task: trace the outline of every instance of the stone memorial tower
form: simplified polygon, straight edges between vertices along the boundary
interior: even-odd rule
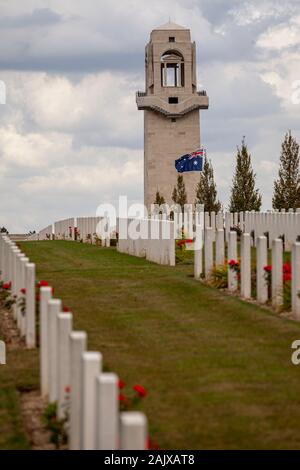
[[[146,92],[137,92],[136,99],[138,109],[144,111],[144,202],[148,209],[154,201],[157,190],[164,197],[167,203],[171,203],[172,190],[176,184],[178,174],[174,165],[177,158],[200,148],[200,132],[199,109],[208,109],[209,101],[205,91],[197,91],[196,66],[196,47],[195,42],[191,42],[190,30],[170,22],[153,30],[150,36],[150,42],[146,45],[145,56],[145,64]],[[196,186],[200,176],[199,172],[183,172],[189,203],[194,203]]]

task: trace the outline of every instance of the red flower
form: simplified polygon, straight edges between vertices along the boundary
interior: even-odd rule
[[[138,384],[136,384],[135,386],[134,384],[133,390],[137,392],[138,396],[142,398],[146,396],[147,394],[147,390],[146,392],[145,388]]]
[[[118,383],[118,387],[119,389],[123,389],[125,386],[125,382],[123,380],[119,379]]]
[[[26,293],[26,288],[22,288],[21,287],[20,292],[25,295]]]
[[[11,288],[11,282],[6,282],[8,283],[4,283],[2,286],[3,289],[8,290]]]
[[[177,240],[177,246],[181,247],[182,246],[186,244],[188,244],[193,243],[193,239],[179,239],[181,240]]]
[[[283,280],[284,282],[291,281],[292,278],[291,273],[284,273],[283,276]]]
[[[69,311],[68,307],[64,306],[63,307],[62,311],[66,313],[66,312],[70,312]]]
[[[229,266],[232,268],[234,268],[239,265],[239,262],[234,259],[230,259],[232,260],[228,261]]]
[[[146,449],[149,450],[159,450],[159,447],[154,441],[153,442],[149,436],[146,440]]]
[[[264,266],[264,271],[268,273],[270,273],[272,270],[272,266],[270,265],[266,265],[268,266]]]
[[[37,283],[39,284],[37,285],[39,288],[44,287],[48,287],[48,285],[49,285],[47,281],[43,280],[41,280]]]
[[[118,397],[118,400],[121,402],[125,403],[127,400],[124,394],[120,393]]]
[[[70,386],[66,386],[65,389],[65,393],[68,394],[69,394],[71,390]]]
[[[283,263],[283,273],[285,273],[290,274],[291,272],[291,265],[288,263]]]

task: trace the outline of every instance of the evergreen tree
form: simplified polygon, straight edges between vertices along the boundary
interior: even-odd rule
[[[210,212],[214,211],[216,212],[220,211],[221,207],[221,203],[217,198],[217,192],[216,185],[214,179],[214,173],[211,161],[205,158],[203,170],[200,174],[200,180],[197,186],[196,193],[196,199],[195,204],[204,204],[204,210]]]
[[[165,200],[163,196],[161,195],[160,194],[158,190],[156,193],[156,195],[155,199],[154,204],[156,204],[160,206],[160,205],[165,204]]]
[[[278,174],[278,178],[274,183],[274,192],[272,200],[273,209],[285,209],[287,210],[291,208],[295,209],[300,207],[300,186],[299,163],[299,146],[289,130],[286,134],[282,146],[280,160],[280,165]]]
[[[233,178],[233,182],[231,190],[230,206],[229,210],[232,212],[249,211],[259,211],[261,206],[261,196],[258,189],[255,189],[255,183],[256,175],[253,171],[251,161],[251,154],[249,153],[245,142],[245,138],[243,138],[241,148],[237,147],[236,164],[235,173]]]
[[[187,202],[187,196],[185,188],[185,184],[183,179],[183,175],[178,175],[177,182],[177,186],[174,187],[172,195],[172,199],[175,204],[179,204],[181,207],[182,211],[184,210],[184,206]]]

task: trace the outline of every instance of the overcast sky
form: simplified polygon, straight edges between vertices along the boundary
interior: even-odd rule
[[[0,79],[7,84],[7,104],[0,106],[0,184],[1,198],[0,225],[5,225],[12,232],[22,232],[41,228],[60,218],[81,215],[94,215],[98,204],[117,200],[119,194],[127,194],[132,201],[143,201],[143,113],[136,110],[135,91],[144,89],[144,47],[152,29],[170,20],[189,28],[197,45],[198,88],[207,90],[210,100],[210,110],[201,112],[201,139],[213,163],[220,198],[225,207],[228,203],[236,146],[245,134],[252,157],[258,185],[262,192],[264,208],[270,208],[274,177],[277,173],[281,142],[288,128],[300,140],[300,94],[295,87],[300,88],[300,4],[299,0],[131,0],[0,0]]]

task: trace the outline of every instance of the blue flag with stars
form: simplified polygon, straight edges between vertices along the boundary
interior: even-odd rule
[[[201,149],[196,151],[189,154],[184,155],[175,161],[175,166],[176,170],[180,173],[194,171],[202,171],[203,169],[203,159],[205,155],[205,150]]]

